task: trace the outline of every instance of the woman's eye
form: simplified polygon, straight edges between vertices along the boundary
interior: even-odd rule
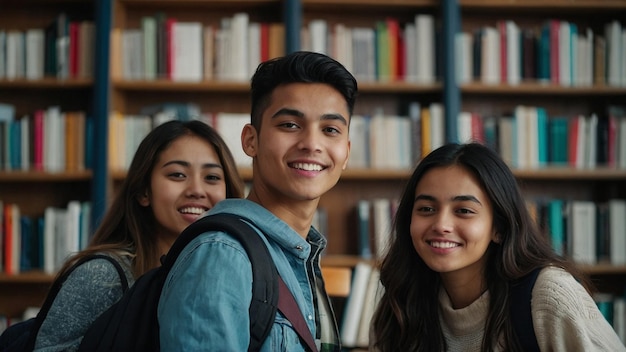
[[[222,178],[220,176],[216,175],[210,175],[206,176],[206,179],[210,181],[220,181]]]
[[[178,172],[173,172],[168,175],[168,177],[178,179],[184,178],[186,176],[182,173]]]

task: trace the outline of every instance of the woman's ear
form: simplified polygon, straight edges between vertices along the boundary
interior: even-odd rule
[[[492,239],[494,243],[500,244],[502,240],[501,237],[501,235],[497,232],[493,235]]]
[[[246,124],[242,130],[241,137],[241,141],[243,150],[247,155],[251,157],[255,157],[257,152],[258,138],[257,132],[255,127],[250,124]]]
[[[137,196],[137,200],[140,205],[146,207],[150,205],[150,198],[148,193],[146,190],[143,195]]]

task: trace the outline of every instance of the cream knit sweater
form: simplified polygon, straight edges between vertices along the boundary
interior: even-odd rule
[[[541,270],[532,293],[531,308],[535,334],[541,351],[609,351],[613,352],[626,351],[626,348],[599,310],[592,298],[570,274],[561,269],[551,267]],[[479,352],[484,331],[484,322],[487,315],[489,303],[489,293],[487,292],[469,306],[458,310],[454,310],[444,288],[440,294],[440,319],[448,347],[448,351]],[[501,347],[496,351],[504,351]]]

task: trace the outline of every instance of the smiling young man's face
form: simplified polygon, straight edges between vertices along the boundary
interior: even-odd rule
[[[348,138],[349,113],[346,102],[342,95],[329,85],[317,83],[291,83],[277,87],[272,94],[270,103],[263,113],[261,126],[259,135],[250,124],[244,128],[242,139],[245,152],[254,158],[254,174],[253,187],[257,193],[263,193],[263,198],[281,202],[312,200],[318,199],[335,185],[347,163],[350,150],[350,142]]]

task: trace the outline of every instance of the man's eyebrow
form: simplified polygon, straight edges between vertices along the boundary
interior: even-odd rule
[[[304,117],[304,113],[298,110],[294,109],[286,108],[282,108],[272,115],[272,118],[283,115],[287,115],[302,118]],[[347,125],[348,123],[345,117],[338,113],[331,113],[322,115],[321,120],[339,120],[342,124]]]

